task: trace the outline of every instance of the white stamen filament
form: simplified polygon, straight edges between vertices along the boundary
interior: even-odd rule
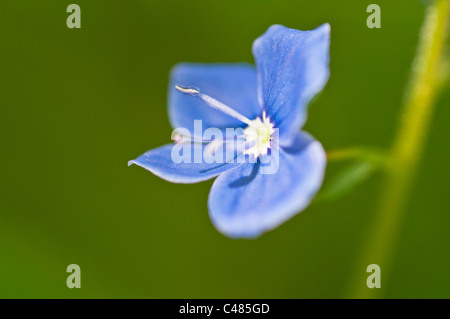
[[[248,125],[244,130],[244,135],[238,137],[244,137],[247,146],[244,154],[252,155],[257,158],[262,155],[266,155],[271,146],[272,139],[272,135],[274,132],[274,125],[266,115],[264,111],[262,116],[252,120],[249,119],[235,110],[211,97],[200,92],[199,88],[176,85],[175,88],[180,92],[192,96],[196,96],[200,98],[211,107],[224,113]],[[207,147],[210,154],[214,154],[217,149],[227,142],[226,139],[215,139],[207,141],[205,140],[200,140],[201,143],[210,143]],[[181,142],[185,141],[183,136]],[[191,139],[195,144],[195,139]]]
[[[198,137],[194,137],[188,136],[181,134],[177,134],[173,137],[173,141],[178,144],[179,143],[193,142],[196,143],[210,143],[212,140],[203,139]]]
[[[201,93],[199,89],[194,87],[188,87],[177,85],[175,87],[179,92],[193,96],[197,96],[207,103],[211,107],[224,113],[248,125],[251,125],[252,121],[238,112],[234,110],[228,106],[217,100],[205,94]]]
[[[220,141],[222,144],[237,141],[240,139],[245,139],[245,135],[240,135],[229,137],[221,138],[207,139],[199,137],[191,136],[184,135],[180,133],[178,133],[174,135],[172,140],[176,143],[191,143],[208,144],[213,142],[216,143]]]

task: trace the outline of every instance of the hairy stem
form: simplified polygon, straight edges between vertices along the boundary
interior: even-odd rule
[[[436,0],[428,7],[424,23],[422,28],[418,47],[404,101],[404,111],[398,131],[391,149],[391,158],[387,173],[387,180],[379,210],[368,234],[368,245],[364,251],[355,271],[358,275],[351,287],[351,297],[358,298],[375,297],[383,288],[383,283],[380,289],[368,289],[365,278],[370,274],[365,273],[365,267],[372,263],[380,265],[382,276],[382,282],[386,282],[387,272],[394,250],[396,236],[399,225],[403,217],[405,203],[422,155],[425,141],[428,131],[434,103],[440,84],[440,72],[446,35],[449,12],[449,0]]]

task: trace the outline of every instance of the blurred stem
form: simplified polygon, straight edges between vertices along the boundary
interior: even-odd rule
[[[381,205],[368,237],[368,245],[364,251],[355,271],[356,277],[351,289],[351,298],[365,298],[372,297],[386,286],[387,273],[392,256],[398,227],[403,217],[404,207],[418,164],[421,158],[425,139],[427,135],[435,99],[440,86],[439,75],[443,60],[443,52],[446,36],[449,11],[449,0],[435,0],[427,9],[418,47],[404,101],[404,111],[399,128],[391,149],[391,160],[388,168],[386,185],[384,189]],[[372,263],[378,264],[381,269],[381,289],[368,289],[365,280],[369,274],[365,272],[367,266]]]
[[[328,161],[338,161],[351,159],[355,159],[364,161],[369,162],[373,164],[380,165],[387,165],[389,157],[386,151],[379,149],[375,148],[363,147],[354,147],[350,148],[340,149],[327,152],[327,157]]]

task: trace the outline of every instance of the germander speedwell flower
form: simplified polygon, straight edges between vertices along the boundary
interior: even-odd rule
[[[217,177],[212,186],[208,201],[209,214],[214,225],[221,233],[234,238],[252,238],[276,227],[306,207],[321,186],[326,165],[326,155],[320,143],[299,129],[305,124],[307,104],[325,85],[329,75],[329,25],[325,24],[313,31],[301,31],[274,24],[260,37],[254,41],[252,50],[256,61],[256,68],[246,64],[179,64],[172,69],[169,91],[169,114],[172,127],[177,128],[173,137],[175,142],[147,152],[129,163],[141,166],[163,179],[177,183],[194,183]],[[224,149],[226,158],[222,163],[196,158],[196,154],[215,154]],[[224,132],[231,128],[238,128],[234,137],[213,137],[207,132],[212,127]],[[180,155],[184,160],[174,159],[174,150],[179,151],[179,147],[183,148]],[[228,148],[230,144],[235,146],[230,157]]]

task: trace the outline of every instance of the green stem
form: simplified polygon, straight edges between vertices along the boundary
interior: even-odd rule
[[[327,157],[328,161],[339,161],[353,159],[364,161],[379,165],[385,165],[388,163],[389,159],[387,152],[383,150],[375,148],[365,147],[353,147],[347,148],[342,149],[334,150],[327,152]]]
[[[351,297],[358,298],[366,298],[375,297],[386,285],[387,272],[392,255],[398,228],[403,216],[405,203],[423,151],[424,144],[428,131],[434,103],[439,87],[439,70],[441,66],[446,35],[449,12],[449,0],[436,0],[427,10],[418,48],[412,70],[410,81],[405,95],[404,112],[399,129],[391,150],[391,159],[387,174],[387,183],[385,187],[380,209],[369,233],[368,245],[364,251],[355,271],[357,275],[351,289]],[[365,271],[367,266],[373,263],[377,264],[381,267],[382,281],[381,289],[369,289],[366,285],[366,279],[368,275]]]

